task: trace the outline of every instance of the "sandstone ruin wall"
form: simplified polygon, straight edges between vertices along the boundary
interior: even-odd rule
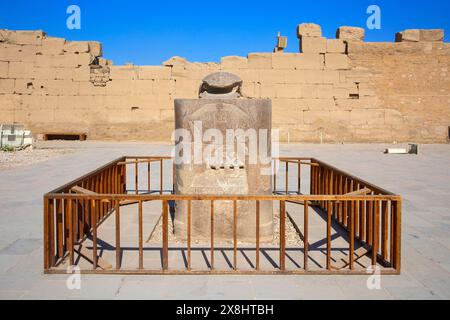
[[[174,98],[197,98],[201,79],[210,73],[222,70],[237,74],[243,81],[242,95],[251,98],[271,98],[273,107],[273,128],[279,128],[282,142],[320,142],[329,143],[372,142],[407,142],[448,143],[450,119],[450,43],[443,43],[443,30],[407,30],[397,35],[396,42],[363,42],[363,29],[340,27],[336,39],[325,39],[317,25],[305,24],[298,27],[299,53],[249,53],[247,57],[229,56],[221,58],[221,63],[204,63],[188,62],[184,58],[174,57],[159,66],[116,66],[102,56],[101,43],[93,41],[72,41],[48,36],[42,31],[22,31],[0,30],[0,123],[23,123],[36,135],[51,133],[86,133],[89,139],[140,140],[169,143],[174,124]]]

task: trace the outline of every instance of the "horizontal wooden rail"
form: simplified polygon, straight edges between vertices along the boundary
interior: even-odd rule
[[[402,198],[397,195],[357,195],[353,196],[339,195],[308,195],[286,194],[262,195],[254,194],[244,195],[240,194],[232,195],[210,194],[155,194],[81,194],[69,193],[65,194],[53,193],[44,194],[44,198],[65,199],[110,200],[141,200],[145,201],[156,200],[165,200],[169,201],[184,200],[260,200],[307,201],[345,201],[368,200],[399,200]]]

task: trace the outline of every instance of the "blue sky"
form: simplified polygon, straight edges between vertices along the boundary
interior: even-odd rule
[[[29,30],[34,29],[42,29],[51,36],[63,37],[70,40],[97,40],[103,43],[104,57],[113,60],[116,65],[128,62],[141,65],[159,64],[174,55],[186,57],[190,61],[219,61],[221,56],[230,55],[245,55],[250,52],[265,52],[273,50],[277,31],[289,37],[287,51],[298,52],[298,41],[296,37],[296,25],[302,22],[313,22],[321,25],[324,36],[334,38],[336,27],[343,25],[349,25],[365,27],[368,16],[366,10],[369,5],[376,4],[381,8],[381,30],[366,30],[366,41],[393,41],[395,32],[409,28],[442,28],[450,34],[450,0],[409,1],[403,0],[338,0],[257,1],[250,0],[232,1],[157,1],[55,0],[2,0],[0,7],[0,28]],[[67,6],[75,4],[81,8],[81,30],[70,30],[66,28]],[[445,41],[449,41],[448,34]]]

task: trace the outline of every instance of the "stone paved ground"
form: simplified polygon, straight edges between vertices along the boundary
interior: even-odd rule
[[[310,298],[363,299],[450,299],[450,145],[422,145],[420,155],[386,155],[381,152],[387,146],[378,144],[366,145],[298,145],[282,146],[282,154],[291,155],[314,156],[387,189],[400,194],[404,197],[403,216],[403,246],[402,276],[382,276],[380,290],[368,290],[366,284],[367,276],[129,276],[82,275],[81,290],[67,290],[65,275],[42,275],[42,194],[120,155],[131,154],[155,155],[169,153],[169,146],[132,143],[100,143],[90,142],[80,146],[76,152],[24,167],[0,171],[0,299],[98,298],[137,299],[197,299],[306,299]]]

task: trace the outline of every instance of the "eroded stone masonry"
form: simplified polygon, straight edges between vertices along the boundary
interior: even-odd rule
[[[48,133],[86,133],[89,139],[169,141],[174,127],[174,98],[197,98],[202,78],[213,72],[224,71],[236,74],[243,80],[242,95],[248,98],[271,98],[273,110],[273,128],[279,128],[281,140],[287,142],[402,142],[406,141],[425,142],[448,142],[450,115],[450,43],[443,43],[443,30],[406,30],[395,35],[395,42],[364,42],[364,29],[341,26],[336,33],[337,39],[323,38],[320,26],[313,24],[300,24],[297,29],[300,53],[288,53],[278,49],[273,53],[249,53],[247,57],[229,56],[221,58],[220,63],[205,63],[189,62],[180,57],[173,57],[159,66],[117,66],[102,57],[101,43],[93,41],[72,41],[48,36],[42,31],[20,31],[0,30],[0,123],[23,123],[36,135]]]

